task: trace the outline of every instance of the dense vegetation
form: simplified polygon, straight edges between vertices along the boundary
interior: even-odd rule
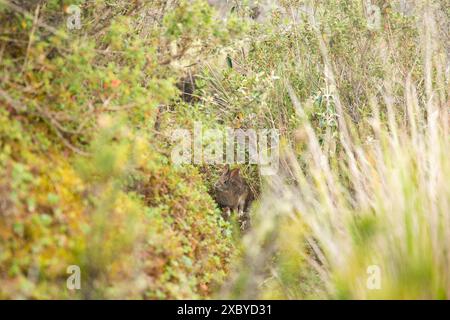
[[[0,298],[145,298],[149,299],[182,298],[448,298],[450,294],[450,190],[449,90],[450,66],[449,5],[446,0],[412,1],[405,7],[403,1],[314,0],[252,1],[177,0],[169,1],[0,0]],[[213,187],[222,166],[207,163],[176,166],[171,162],[172,130],[192,127],[197,120],[206,129],[276,129],[280,134],[280,167],[277,176],[261,176],[256,164],[239,165],[257,198],[252,207],[253,229],[241,235],[233,220],[226,221],[214,199]],[[80,266],[82,277],[81,291],[66,288],[69,265]],[[368,270],[380,270],[381,286],[372,291],[368,285]],[[371,20],[377,11],[381,20]],[[78,11],[81,25],[75,25]]]
[[[5,1],[2,5],[1,115],[1,225],[0,259],[1,293],[2,298],[36,298],[75,297],[66,288],[67,266],[78,265],[83,271],[83,285],[80,297],[175,298],[207,297],[213,287],[223,281],[233,249],[229,228],[223,221],[197,170],[191,167],[176,168],[170,165],[170,153],[155,128],[158,106],[169,103],[178,96],[174,83],[183,70],[174,65],[182,59],[190,59],[181,54],[188,45],[200,56],[226,41],[228,34],[226,27],[216,26],[211,17],[211,10],[205,3],[197,2],[191,7],[184,3],[166,15],[165,2],[79,2],[83,13],[82,29],[67,30],[65,23],[68,2],[52,1],[26,1],[15,6]],[[171,51],[174,43],[180,53]]]

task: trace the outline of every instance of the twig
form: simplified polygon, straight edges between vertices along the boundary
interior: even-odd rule
[[[11,98],[9,94],[4,91],[5,90],[0,89],[0,97],[2,97],[4,101],[12,107],[13,107],[14,110],[18,112],[26,112],[27,110],[27,108],[26,107],[19,104],[18,102]]]
[[[90,153],[84,151],[76,147],[69,142],[62,134],[58,129],[51,125],[49,126],[54,130],[56,134],[60,139],[66,147],[67,147],[74,152],[84,156],[90,156]]]
[[[35,12],[32,29],[30,33],[27,48],[25,59],[22,70],[22,72],[23,74],[26,70],[28,65],[29,57],[30,52],[33,40],[34,35],[36,30],[36,27],[38,22],[40,9],[40,5],[37,5]]]
[[[0,0],[0,3],[2,3],[13,10],[22,14],[28,17],[29,18],[35,18],[30,13],[19,6],[16,5],[6,0]],[[55,34],[65,39],[69,38],[67,36],[63,34],[53,27],[43,22],[37,21],[37,25]]]

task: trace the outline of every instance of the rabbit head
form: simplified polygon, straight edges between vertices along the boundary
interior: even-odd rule
[[[241,176],[238,168],[231,170],[228,165],[226,165],[222,174],[217,182],[214,187],[217,202],[222,206],[237,211],[243,210],[249,193],[249,187]]]

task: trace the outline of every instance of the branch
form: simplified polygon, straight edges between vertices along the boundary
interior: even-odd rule
[[[34,114],[38,116],[48,124],[51,129],[53,129],[58,137],[66,147],[78,154],[85,156],[89,156],[90,154],[78,148],[69,142],[64,136],[62,132],[65,131],[63,127],[44,110],[38,106],[35,107],[39,112],[35,113],[29,110],[19,102],[10,97],[10,95],[4,91],[5,90],[0,89],[0,97],[18,113],[23,113]]]

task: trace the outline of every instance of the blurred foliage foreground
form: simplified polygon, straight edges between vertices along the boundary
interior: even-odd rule
[[[313,0],[245,1],[208,1],[220,11],[220,20],[205,0],[131,1],[0,0],[0,298],[207,298],[219,293],[219,297],[252,298],[330,298],[355,299],[388,298],[448,298],[450,294],[450,172],[449,151],[450,8],[446,0],[410,0],[415,10],[397,6],[404,1]],[[170,129],[191,127],[194,121],[201,121],[206,129],[277,129],[281,134],[279,175],[260,178],[254,165],[241,165],[241,172],[260,198],[252,207],[252,230],[238,242],[231,223],[224,221],[209,192],[218,175],[216,165],[174,167],[170,160]],[[67,290],[68,266],[81,267],[81,290]],[[187,79],[189,99],[180,99],[179,79]],[[82,18],[81,26],[76,24],[77,9],[69,5],[78,5]],[[275,4],[271,15],[266,10],[266,3]],[[368,16],[378,13],[380,19],[371,21]],[[373,272],[381,278],[371,283]]]
[[[219,46],[229,37],[226,28],[213,24],[210,7],[204,2],[170,4],[166,1],[0,1],[0,294],[0,298],[204,298],[223,281],[233,249],[228,223],[223,222],[196,169],[191,167],[175,168],[154,129],[158,106],[167,103],[176,96],[175,80],[180,75],[175,62],[184,57],[187,47],[199,57],[213,46]],[[66,289],[67,269],[72,264],[81,268],[81,290]],[[81,29],[67,27],[66,20],[76,12],[69,8],[70,4],[78,4],[83,16]],[[169,6],[176,8],[165,14]]]

